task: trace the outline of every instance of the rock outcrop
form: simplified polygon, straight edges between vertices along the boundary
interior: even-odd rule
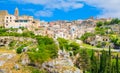
[[[59,55],[58,58],[57,58],[53,60],[42,64],[42,66],[46,71],[47,69],[48,73],[82,73],[79,71],[81,70],[75,67],[73,62],[69,55],[69,53],[64,50],[62,51],[63,50],[59,50],[58,55]]]

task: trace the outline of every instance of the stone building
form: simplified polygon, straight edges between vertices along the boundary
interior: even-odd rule
[[[40,24],[40,21],[38,20],[34,20],[33,16],[26,16],[28,15],[19,16],[19,12],[18,8],[16,8],[14,14],[14,15],[9,14],[6,10],[2,11],[0,11],[0,26],[2,26],[6,28],[18,28],[22,27],[26,28],[30,30],[34,28],[38,28]]]
[[[7,14],[8,16],[8,12],[6,10],[2,10],[1,12],[0,10],[0,28],[2,26],[3,28],[4,24],[4,19]]]
[[[13,25],[14,27],[14,22],[16,18],[14,15],[11,15],[9,14],[5,16],[4,19],[4,27],[6,28],[10,28],[11,26],[9,25]]]

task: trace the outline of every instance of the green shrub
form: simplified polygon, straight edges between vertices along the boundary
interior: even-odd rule
[[[19,55],[20,54],[22,53],[22,49],[27,45],[23,45],[19,47],[18,47],[16,51]]]
[[[82,35],[80,39],[83,41],[85,41],[88,37],[96,35],[92,33],[86,33]]]
[[[11,47],[15,46],[16,42],[17,41],[11,41],[9,44],[10,48]]]
[[[38,51],[37,51],[34,49],[32,49],[32,50],[28,52],[28,55],[31,61],[36,63],[36,62],[40,64],[42,64],[44,62],[49,60],[50,59],[58,57],[57,56],[58,48],[54,41],[52,40],[54,39],[44,36],[46,37],[40,36],[36,36],[36,38],[38,42]]]
[[[70,44],[70,48],[71,46],[73,51],[74,50],[80,49],[80,45],[78,43],[74,42],[73,42],[71,43]]]
[[[99,27],[103,25],[104,23],[101,21],[100,21],[96,23],[96,26]]]
[[[69,41],[63,38],[58,38],[57,41],[58,39],[60,49],[64,49],[63,48],[67,50],[68,50],[69,44],[68,45]]]

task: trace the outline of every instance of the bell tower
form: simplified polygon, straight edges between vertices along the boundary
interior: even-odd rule
[[[19,16],[19,12],[18,8],[15,8],[14,16],[18,17]]]

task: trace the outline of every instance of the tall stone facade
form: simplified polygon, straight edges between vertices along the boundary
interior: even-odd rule
[[[8,16],[8,11],[7,10],[3,10],[1,11],[0,12],[0,28],[2,26],[3,28],[4,24],[4,19],[7,14]]]

